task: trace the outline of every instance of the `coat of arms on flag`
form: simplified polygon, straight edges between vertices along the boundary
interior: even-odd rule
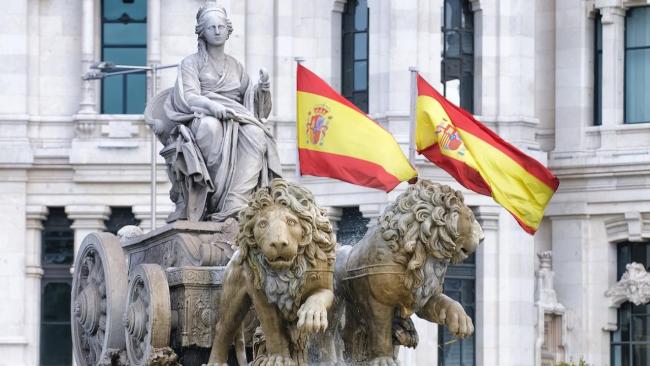
[[[311,111],[308,112],[306,133],[307,131],[307,142],[316,145],[322,145],[330,122],[333,118],[328,107],[323,104],[315,106]]]

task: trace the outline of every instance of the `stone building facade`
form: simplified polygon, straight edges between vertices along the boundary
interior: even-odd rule
[[[451,343],[437,327],[417,320],[421,347],[400,353],[404,365],[549,365],[583,359],[590,365],[646,365],[650,360],[650,320],[644,304],[610,300],[604,293],[620,279],[629,262],[650,263],[650,167],[650,122],[650,50],[650,0],[222,0],[235,27],[226,51],[239,59],[254,78],[261,66],[270,71],[274,106],[269,122],[277,138],[285,175],[310,187],[344,236],[359,234],[405,186],[388,194],[322,178],[295,177],[295,57],[305,58],[304,64],[366,109],[373,118],[388,129],[407,152],[409,139],[410,81],[408,68],[415,65],[426,79],[507,140],[550,167],[562,182],[535,237],[523,232],[512,217],[490,198],[470,193],[426,160],[417,158],[419,175],[461,188],[485,230],[486,239],[471,263],[459,269],[448,284],[474,312],[476,335],[468,341]],[[0,365],[70,365],[70,354],[65,352],[65,305],[65,287],[47,286],[69,282],[70,259],[86,234],[129,220],[150,229],[150,133],[137,106],[127,107],[111,95],[142,100],[151,81],[142,76],[114,85],[80,79],[90,66],[112,52],[109,47],[135,49],[133,59],[144,64],[174,64],[195,50],[194,17],[203,0],[17,0],[4,2],[0,18],[0,283],[3,296],[0,305]],[[156,225],[160,227],[171,208],[163,160],[159,157]],[[125,45],[111,42],[111,24],[133,24],[139,40]],[[158,83],[164,89],[174,84],[175,71],[161,71]],[[140,6],[139,15],[121,17],[121,6]],[[343,38],[352,36],[351,48],[344,47]]]

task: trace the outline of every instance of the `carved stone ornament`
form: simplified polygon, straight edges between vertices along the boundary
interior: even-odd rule
[[[627,300],[638,306],[650,302],[650,273],[647,272],[643,264],[633,262],[626,265],[626,271],[622,276],[618,283],[605,292],[605,296],[610,298],[611,306],[618,307]]]

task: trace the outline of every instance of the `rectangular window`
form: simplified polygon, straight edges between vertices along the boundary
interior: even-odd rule
[[[146,24],[147,4],[146,0],[134,0],[129,2],[120,0],[102,0],[102,60],[117,65],[146,66],[147,60],[146,40],[147,36]],[[102,84],[101,113],[108,114],[143,114],[146,102],[146,77],[144,73],[110,76],[103,79]]]
[[[449,266],[445,275],[444,288],[444,294],[457,301],[461,304],[466,312],[472,318],[475,326],[475,305],[476,301],[475,297],[476,279],[476,255],[472,254],[471,256],[461,263]],[[475,334],[462,340],[456,340],[448,331],[446,327],[440,326],[438,336],[438,362],[439,366],[472,366],[476,364],[475,355]]]
[[[443,36],[444,40],[441,73],[442,71],[443,92],[446,98],[472,114],[474,108],[474,59],[473,40],[474,36],[473,27],[473,14],[468,0],[444,0],[444,13]]]
[[[650,364],[650,304],[635,305],[629,302],[624,302],[618,310],[618,329],[611,333],[611,365],[616,366],[638,365],[643,366]],[[650,265],[650,243],[627,243],[619,244],[617,248],[617,280],[626,272],[626,265],[633,262],[643,264],[647,270]]]
[[[368,24],[369,10],[367,4],[367,0],[350,0],[346,3],[342,21],[342,95],[349,100],[364,112],[368,113]]]
[[[650,13],[650,7],[634,7],[627,11],[625,29],[625,123],[645,123],[650,122]]]

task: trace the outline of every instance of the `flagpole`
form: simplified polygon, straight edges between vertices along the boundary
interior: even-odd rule
[[[295,145],[296,143],[295,164],[295,177],[298,184],[301,180],[300,162],[299,157],[299,147],[298,124],[296,127],[296,138]],[[297,65],[301,65],[306,59],[300,56],[296,56],[294,59]],[[297,109],[298,107],[296,102],[296,124],[300,123],[298,114]],[[297,94],[297,87],[296,92]],[[297,84],[297,79],[296,82]]]
[[[416,149],[415,145],[416,109],[417,87],[417,80],[418,68],[414,66],[409,67],[411,80],[410,81],[410,104],[409,135],[409,155],[408,153],[409,162],[415,167],[415,156]]]

